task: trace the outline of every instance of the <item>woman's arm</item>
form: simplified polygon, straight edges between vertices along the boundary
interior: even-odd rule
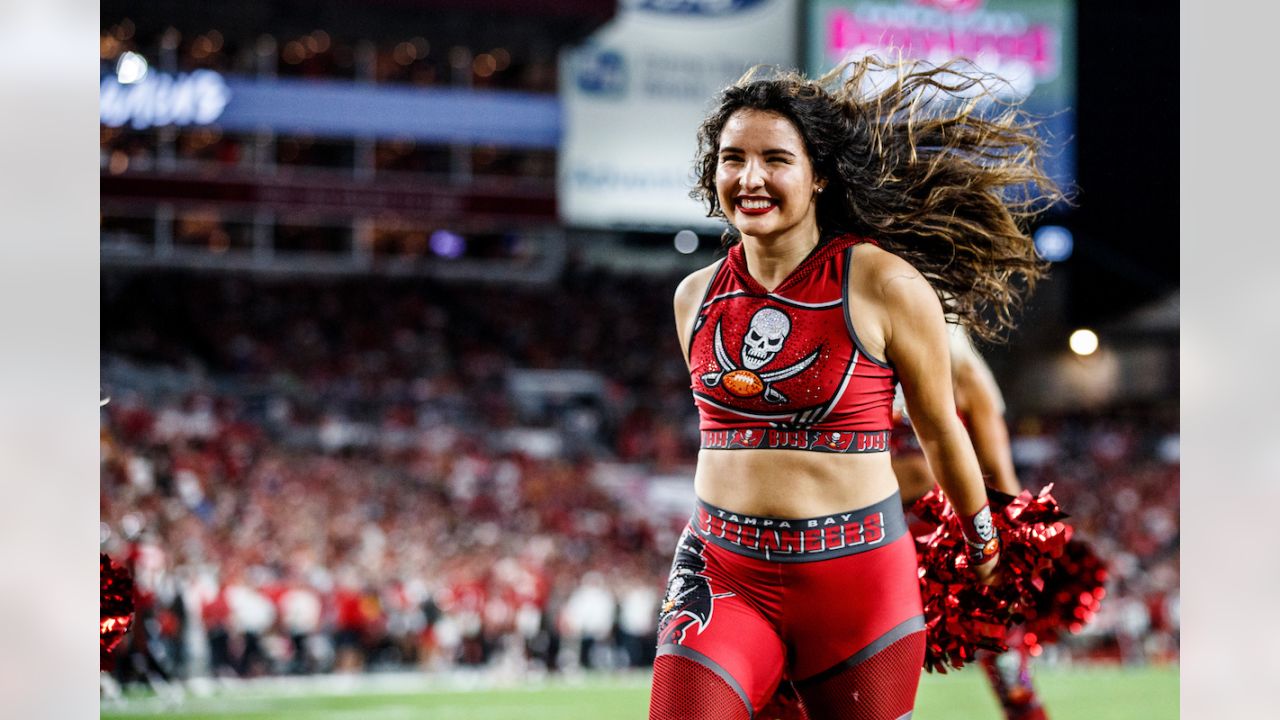
[[[953,352],[952,356],[956,401],[968,422],[969,432],[981,470],[988,485],[1004,493],[1017,495],[1021,490],[1012,459],[1008,429],[1004,417],[1004,405],[998,386],[982,358],[971,349],[967,352]]]
[[[905,261],[886,253],[878,259],[875,275],[886,320],[884,327],[885,354],[898,371],[909,415],[931,470],[959,515],[966,520],[965,531],[972,544],[988,540],[990,524],[986,497],[980,466],[968,433],[957,415],[950,366],[950,342],[941,304],[929,282]],[[987,580],[995,570],[998,544],[988,548],[987,560],[975,567],[979,577]]]
[[[677,287],[673,301],[676,329],[683,356],[687,364],[689,356],[689,344],[700,304],[703,300],[715,272],[720,265],[720,261],[692,273],[684,278]]]

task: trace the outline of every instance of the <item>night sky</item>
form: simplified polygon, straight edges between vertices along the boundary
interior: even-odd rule
[[[1075,255],[1066,264],[1070,297],[1068,322],[1079,325],[1097,324],[1142,304],[1150,303],[1178,288],[1179,260],[1179,59],[1178,8],[1146,0],[1134,2],[1102,2],[1083,0],[1078,5],[1078,62],[1077,163],[1078,205],[1065,220],[1076,236]]]

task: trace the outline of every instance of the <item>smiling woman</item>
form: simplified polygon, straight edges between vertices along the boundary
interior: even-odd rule
[[[720,207],[725,208],[729,220],[740,232],[759,238],[781,239],[786,234],[816,234],[815,200],[823,185],[817,181],[802,138],[794,125],[784,117],[776,113],[743,109],[730,117],[721,134],[715,183]]]
[[[662,611],[650,709],[653,720],[751,718],[783,682],[793,685],[809,717],[899,720],[912,712],[924,651],[924,625],[913,541],[906,528],[896,479],[886,451],[895,387],[899,382],[928,463],[963,521],[970,551],[959,561],[977,582],[996,582],[1000,551],[974,450],[955,410],[944,309],[980,337],[993,337],[1011,325],[1011,309],[1043,270],[1022,221],[1059,196],[1039,165],[1040,143],[1031,124],[1012,107],[993,112],[986,94],[999,83],[956,62],[938,67],[867,59],[813,81],[791,73],[757,79],[751,74],[723,92],[718,106],[700,127],[696,197],[729,223],[727,258],[688,276],[675,291],[675,320],[700,418],[701,446],[694,481],[698,504],[678,546]]]
[[[747,158],[732,151],[737,163],[726,163],[725,151],[736,147],[740,134],[768,132],[780,142],[773,149],[791,152],[770,157],[774,167],[785,160],[807,167],[814,180],[806,192],[819,193],[830,183],[832,191],[820,197],[813,193],[815,217],[824,239],[850,233],[877,240],[881,246],[906,259],[929,280],[952,312],[980,338],[991,340],[1012,327],[1012,313],[1045,270],[1032,243],[1027,242],[1026,222],[1064,197],[1042,166],[1043,145],[1035,119],[998,97],[1006,82],[958,60],[935,67],[915,60],[893,63],[870,57],[835,69],[815,81],[790,72],[759,80],[755,69],[724,91],[721,103],[698,130],[699,149],[694,168],[699,180],[690,195],[708,205],[708,216],[729,220],[726,241],[734,242],[746,233],[735,208],[741,189],[725,195],[725,184],[744,177],[734,172]],[[978,319],[987,310],[995,312],[988,321]]]

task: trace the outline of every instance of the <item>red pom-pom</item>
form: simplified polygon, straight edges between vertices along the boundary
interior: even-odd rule
[[[1067,542],[1061,555],[1055,558],[1053,566],[1045,579],[1044,587],[1034,603],[1025,610],[1027,632],[1022,642],[1029,647],[1056,642],[1065,634],[1078,632],[1095,617],[1106,593],[1105,586],[1108,575],[1107,564],[1088,543],[1073,537]]]
[[[105,659],[120,642],[131,625],[134,615],[133,581],[130,572],[113,561],[103,552],[100,556],[100,655]]]
[[[1024,620],[1027,609],[1035,607],[1071,532],[1061,520],[1066,517],[1051,494],[1052,484],[1034,496],[1026,490],[1016,497],[988,489],[993,521],[1003,543],[999,563],[1000,584],[987,586],[977,582],[970,569],[959,517],[937,487],[911,507],[918,518],[934,527],[932,532],[915,537],[926,627],[925,669],[945,673],[948,666],[958,669],[973,661],[979,649],[1001,652],[1008,649],[1006,638],[1010,628]]]

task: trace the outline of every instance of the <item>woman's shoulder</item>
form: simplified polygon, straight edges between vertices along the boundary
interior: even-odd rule
[[[685,276],[677,286],[675,293],[675,300],[677,307],[689,306],[700,302],[717,271],[724,261],[722,258]]]
[[[864,243],[857,247],[848,278],[850,298],[871,313],[868,322],[878,321],[884,325],[886,341],[890,335],[889,327],[905,323],[911,325],[921,322],[932,322],[935,317],[940,320],[942,316],[941,302],[933,286],[923,274],[907,260],[885,248]]]
[[[893,292],[901,292],[902,288],[897,286],[920,286],[931,289],[927,280],[909,261],[877,244],[870,242],[864,242],[855,246],[848,280],[851,287],[863,294],[867,294],[882,298]]]

